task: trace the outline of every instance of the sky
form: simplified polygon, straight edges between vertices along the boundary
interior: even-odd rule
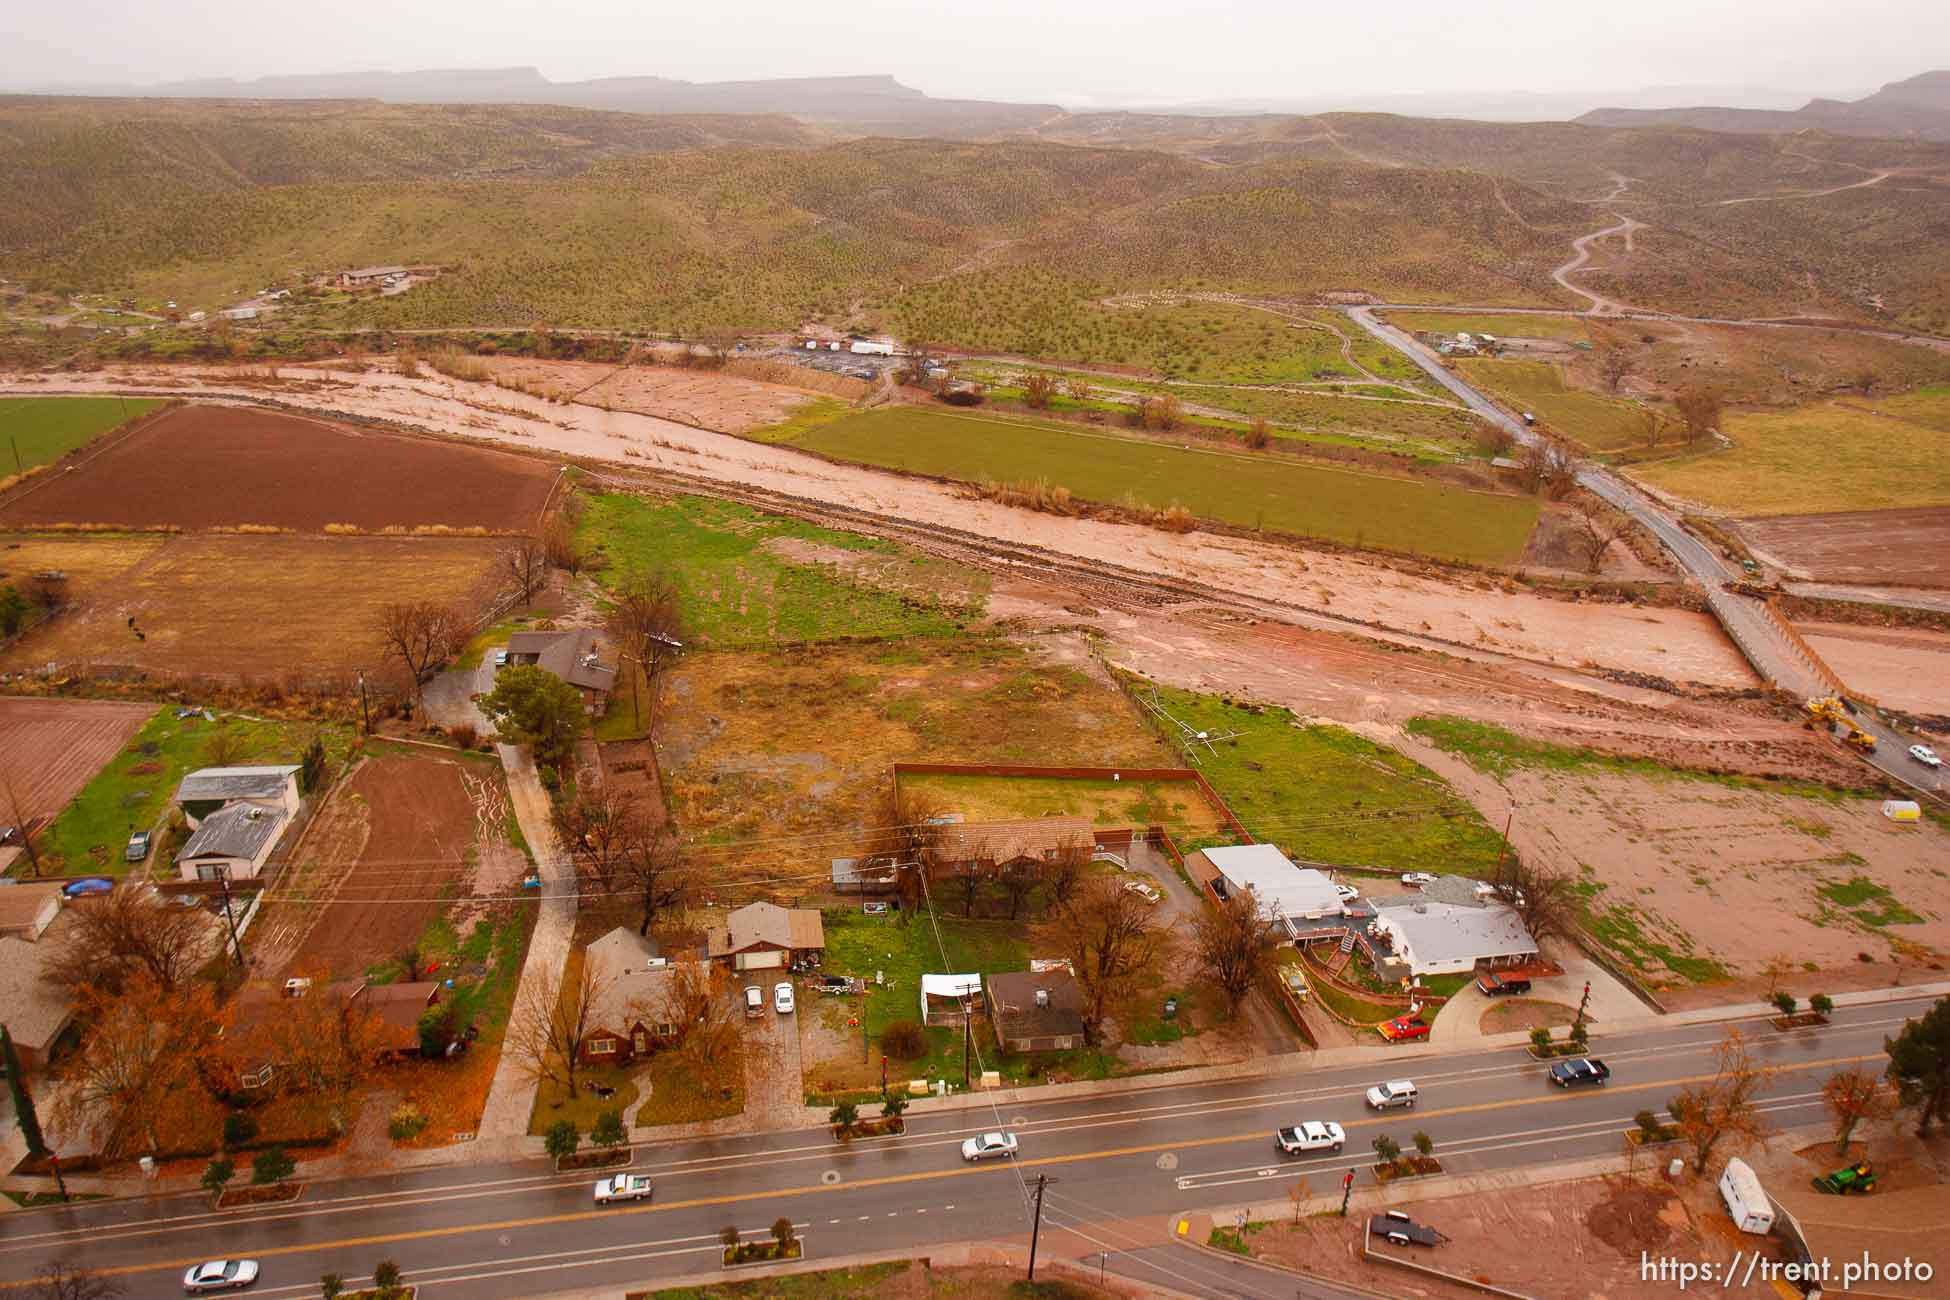
[[[534,65],[553,81],[635,74],[704,81],[885,72],[933,95],[1052,102],[1071,107],[1224,99],[1511,91],[1561,92],[1677,85],[1766,87],[1820,94],[1856,93],[1950,63],[1950,5],[1938,0],[1637,0],[1616,4],[1575,4],[1560,0],[1206,0],[964,0],[954,5],[903,0],[765,0],[678,4],[663,0],[66,0],[58,4],[0,3],[0,86],[169,81],[214,76]]]

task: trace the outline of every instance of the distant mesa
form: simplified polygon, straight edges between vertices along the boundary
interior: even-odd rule
[[[1655,109],[1600,108],[1575,119],[1581,123],[1605,127],[1686,126],[1721,132],[1783,134],[1810,129],[1855,136],[1950,140],[1950,70],[1937,70],[1889,84],[1865,98],[1853,101],[1818,98],[1793,111],[1714,107]]]

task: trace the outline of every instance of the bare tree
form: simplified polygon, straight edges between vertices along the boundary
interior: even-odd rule
[[[122,887],[101,895],[74,900],[67,906],[67,923],[43,967],[46,977],[78,993],[91,987],[112,995],[136,980],[147,979],[168,992],[184,987],[211,955],[212,943],[208,917],[199,909],[176,907],[150,890]]]
[[[677,1062],[694,1078],[707,1078],[730,1054],[738,1037],[737,1019],[733,1011],[729,976],[722,968],[706,962],[684,961],[674,964],[658,1018],[674,1027],[677,1036],[670,1048]]]
[[[379,628],[387,654],[400,662],[410,680],[416,699],[423,686],[458,648],[463,638],[464,625],[459,615],[449,607],[427,600],[387,603],[380,612]]]
[[[1717,390],[1701,385],[1692,385],[1680,391],[1673,400],[1690,442],[1698,442],[1717,429],[1721,422],[1723,413],[1723,401]]]
[[[1855,369],[1849,383],[1865,397],[1871,396],[1880,378],[1878,370],[1872,365],[1865,364]]]
[[[33,878],[39,879],[43,871],[37,848],[34,842],[35,828],[24,813],[10,768],[0,768],[0,800],[5,800],[3,805],[6,821],[16,829]]]
[[[661,912],[681,907],[698,886],[698,874],[684,858],[677,838],[666,830],[645,834],[629,844],[620,864],[622,885],[636,897],[643,913],[638,933],[645,936]]]
[[[578,1054],[581,1043],[595,1025],[596,1012],[615,981],[598,963],[583,960],[574,976],[567,979],[553,972],[531,983],[524,981],[522,994],[507,1026],[503,1046],[523,1075],[538,1083],[552,1082],[573,1097],[577,1093]]]
[[[167,1098],[178,1088],[200,1086],[193,1073],[227,1023],[227,1009],[219,1008],[209,985],[195,984],[172,990],[145,976],[135,977],[119,993],[85,986],[77,996],[78,1018],[84,1026],[83,1046],[68,1061],[54,1111],[61,1128],[74,1133],[98,1125],[108,1154],[125,1154],[139,1137],[151,1153],[161,1149],[157,1123]]]
[[[1571,878],[1557,871],[1527,863],[1513,854],[1500,864],[1494,886],[1497,896],[1515,910],[1526,929],[1538,943],[1568,933],[1576,921],[1578,896]]]
[[[1252,989],[1270,974],[1279,940],[1254,895],[1247,891],[1235,891],[1225,901],[1202,909],[1194,921],[1191,939],[1192,953],[1199,970],[1225,997],[1229,1013],[1235,1013]]]
[[[1636,371],[1636,362],[1631,353],[1622,347],[1613,345],[1605,348],[1598,355],[1598,369],[1608,391],[1616,394],[1625,379]]]
[[[1010,901],[1009,919],[1013,921],[1018,918],[1022,905],[1048,875],[1047,865],[1042,859],[1020,858],[1001,869],[996,878]]]
[[[1626,525],[1624,518],[1595,498],[1583,497],[1573,506],[1571,543],[1580,554],[1589,573],[1596,574],[1601,570],[1605,556]]]
[[[628,573],[613,594],[614,608],[607,625],[621,646],[623,658],[638,671],[627,670],[632,686],[633,725],[639,729],[644,725],[636,688],[639,672],[648,698],[650,726],[656,726],[660,693],[665,674],[681,654],[687,634],[681,591],[674,577],[666,570]]]
[[[1128,999],[1147,970],[1162,955],[1163,936],[1156,931],[1150,906],[1109,874],[1086,877],[1057,911],[1048,937],[1069,958],[1084,995],[1084,1024],[1087,1041],[1097,1043],[1108,1010]]]
[[[98,1275],[67,1261],[56,1259],[44,1264],[39,1275],[24,1294],[31,1300],[113,1300],[126,1294],[126,1288],[120,1279]]]
[[[581,540],[575,522],[564,514],[558,513],[550,518],[543,532],[542,542],[547,565],[577,577],[588,564],[588,553]]]
[[[1663,423],[1657,410],[1649,407],[1639,411],[1638,421],[1645,446],[1649,449],[1656,447],[1663,428]]]
[[[1071,400],[1081,404],[1091,401],[1095,396],[1095,391],[1088,382],[1079,377],[1072,377],[1066,382],[1065,391]]]
[[[308,993],[283,1005],[279,1015],[267,1021],[273,1058],[279,1062],[281,1074],[303,1090],[333,1098],[341,1108],[358,1086],[371,1076],[386,1041],[385,1027],[371,1007],[361,1001],[348,1002],[328,991],[329,970],[322,962],[296,968],[295,976],[312,981]]]
[[[1739,1147],[1757,1141],[1765,1130],[1756,1102],[1771,1073],[1755,1062],[1748,1039],[1737,1026],[1729,1029],[1714,1051],[1715,1073],[1708,1081],[1687,1086],[1667,1104],[1674,1126],[1693,1152],[1695,1173],[1704,1171],[1722,1142]]]
[[[1568,449],[1553,441],[1542,438],[1526,447],[1521,460],[1523,481],[1528,490],[1541,493],[1553,500],[1563,499],[1575,486],[1577,467],[1576,458]]]
[[[1853,1068],[1831,1075],[1822,1088],[1822,1102],[1836,1125],[1836,1148],[1838,1156],[1845,1154],[1853,1131],[1860,1123],[1885,1121],[1895,1114],[1897,1099],[1882,1077],[1865,1069]]]
[[[1025,403],[1034,409],[1044,409],[1048,407],[1059,391],[1059,381],[1055,375],[1044,371],[1028,371],[1021,376],[1020,382],[1024,392]]]
[[[522,606],[532,605],[535,597],[546,585],[548,569],[547,550],[539,539],[531,537],[517,540],[501,553],[501,564],[503,571],[518,592]]]
[[[1472,427],[1471,437],[1472,443],[1479,452],[1490,457],[1500,457],[1506,454],[1515,443],[1514,436],[1500,424],[1478,419]]]
[[[632,795],[614,790],[599,781],[579,790],[574,801],[558,801],[551,814],[556,833],[579,867],[581,875],[601,894],[614,893],[624,878],[628,857],[640,849],[652,830],[640,802]]]

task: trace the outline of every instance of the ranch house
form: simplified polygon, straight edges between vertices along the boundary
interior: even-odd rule
[[[932,851],[935,863],[956,870],[1007,868],[1029,863],[1054,862],[1066,853],[1080,854],[1086,862],[1095,844],[1092,823],[1078,816],[1053,816],[1025,819],[951,823],[943,827]]]
[[[43,978],[40,952],[21,938],[0,938],[0,1019],[4,1021],[25,1074],[45,1069],[74,1023],[74,1004],[63,987]]]
[[[340,287],[349,288],[370,287],[407,274],[407,267],[400,265],[386,265],[360,268],[341,272],[336,279]]]
[[[758,902],[728,913],[726,927],[708,932],[707,949],[709,959],[726,962],[735,971],[784,968],[819,964],[825,945],[821,915],[816,909],[789,909],[767,902]]]
[[[600,986],[588,1014],[588,1028],[578,1045],[577,1058],[584,1065],[622,1065],[646,1056],[675,1040],[679,1031],[671,1004],[677,988],[677,969],[667,964],[624,971]]]
[[[23,881],[0,889],[0,936],[30,941],[39,939],[59,913],[62,903],[62,882],[27,882]]]
[[[255,803],[241,802],[227,805],[205,817],[176,855],[175,862],[182,880],[193,881],[257,879],[292,818],[281,808],[268,808]]]
[[[174,799],[192,829],[198,828],[207,817],[227,805],[240,803],[283,812],[287,816],[295,816],[300,806],[299,765],[205,767],[187,774],[179,785]]]
[[[1072,1051],[1084,1045],[1083,999],[1079,984],[1067,968],[1057,967],[1040,971],[994,973],[986,977],[988,1002],[998,1038],[1006,1051],[1016,1053]]]
[[[1465,973],[1482,966],[1523,964],[1538,957],[1538,946],[1513,908],[1489,895],[1478,893],[1474,882],[1462,881],[1459,887],[1437,892],[1448,897],[1419,894],[1373,900],[1376,913],[1371,932],[1393,949],[1391,967],[1398,964],[1413,976]]]
[[[582,694],[587,710],[594,715],[602,713],[618,673],[616,667],[605,662],[604,646],[593,629],[576,629],[565,631],[522,631],[513,633],[507,642],[508,664],[537,666],[576,687]]]

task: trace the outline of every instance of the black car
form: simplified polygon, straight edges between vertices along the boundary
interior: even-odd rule
[[[1577,1058],[1556,1062],[1550,1068],[1550,1077],[1557,1086],[1568,1088],[1575,1085],[1603,1085],[1609,1080],[1609,1070],[1603,1061],[1593,1058]]]

